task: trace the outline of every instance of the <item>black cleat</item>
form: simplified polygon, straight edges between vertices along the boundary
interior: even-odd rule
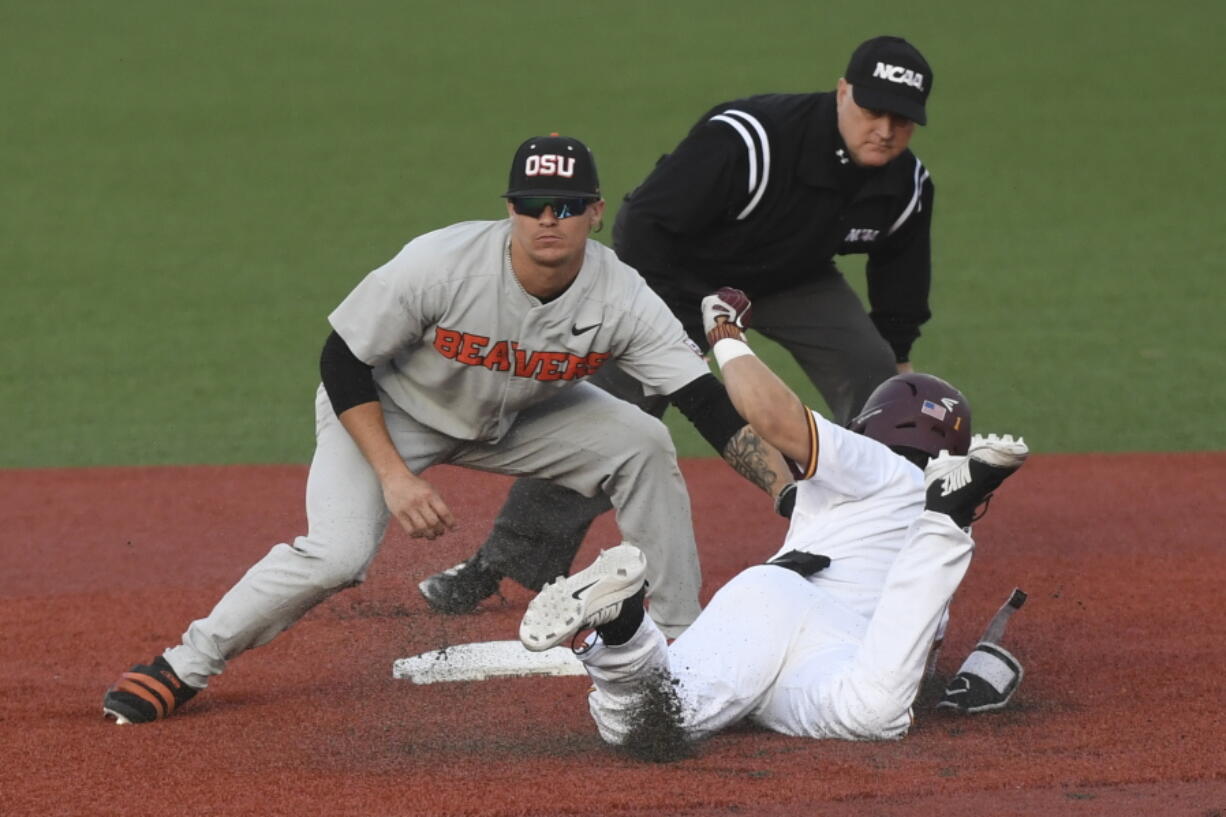
[[[487,566],[479,553],[471,558],[453,567],[429,577],[418,584],[419,590],[426,600],[430,608],[438,612],[457,615],[472,613],[480,602],[498,592],[502,576]]]

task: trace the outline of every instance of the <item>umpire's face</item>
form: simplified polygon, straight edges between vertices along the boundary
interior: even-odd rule
[[[915,128],[913,121],[894,113],[864,108],[856,103],[851,92],[853,86],[844,79],[840,79],[837,92],[838,129],[856,165],[868,167],[879,167],[893,160],[906,150]]]

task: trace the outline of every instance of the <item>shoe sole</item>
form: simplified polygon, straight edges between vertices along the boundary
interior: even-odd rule
[[[977,435],[973,438],[968,454],[971,458],[993,467],[1014,470],[1021,467],[1030,452],[1023,438],[1014,439],[1011,435],[998,436],[994,433],[984,437]]]
[[[529,604],[520,625],[519,636],[521,642],[530,651],[542,651],[558,645],[582,629],[595,612],[622,601],[636,593],[642,585],[646,570],[646,558],[638,548],[624,543],[601,553],[590,566],[568,578],[559,578],[545,587]]]
[[[114,708],[103,706],[103,714],[104,718],[108,718],[114,721],[115,725],[131,725],[135,723],[143,723],[143,720],[134,720]]]
[[[943,450],[937,458],[930,461],[925,470],[925,488],[947,476],[972,459],[994,468],[1005,469],[1011,473],[1021,467],[1028,456],[1029,450],[1023,438],[1014,439],[1011,435],[998,436],[994,434],[986,436],[974,435],[968,453],[965,457],[951,455]]]

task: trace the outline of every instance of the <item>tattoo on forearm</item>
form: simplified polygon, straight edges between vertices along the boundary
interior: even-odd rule
[[[757,435],[750,426],[746,425],[729,440],[723,452],[723,458],[739,473],[769,494],[772,494],[774,484],[778,476],[772,465],[774,450]]]

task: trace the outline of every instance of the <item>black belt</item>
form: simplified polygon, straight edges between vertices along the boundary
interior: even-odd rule
[[[831,564],[830,558],[823,555],[809,553],[797,550],[793,550],[775,557],[765,564],[782,567],[797,573],[803,577],[808,578],[826,568]]]

